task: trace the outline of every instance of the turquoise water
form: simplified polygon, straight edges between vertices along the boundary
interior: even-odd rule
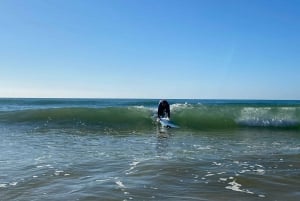
[[[181,127],[177,129],[163,129],[155,122],[155,114],[158,100],[116,99],[0,99],[0,200],[107,200],[286,200],[300,200],[300,101],[194,100],[169,100],[171,107],[171,119]]]

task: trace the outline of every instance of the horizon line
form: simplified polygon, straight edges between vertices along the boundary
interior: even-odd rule
[[[300,101],[300,99],[278,99],[260,98],[152,98],[147,98],[129,97],[86,97],[0,97],[0,99],[140,99],[147,100],[145,99],[154,100],[159,100],[163,99],[170,100],[239,100],[244,101],[242,100],[257,101]]]

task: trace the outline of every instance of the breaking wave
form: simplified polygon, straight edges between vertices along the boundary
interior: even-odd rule
[[[181,129],[201,130],[218,129],[234,129],[243,127],[266,128],[295,129],[300,129],[300,108],[295,106],[286,107],[278,106],[255,106],[233,105],[222,105],[182,104],[173,104],[171,107],[171,118],[173,122],[180,126]],[[135,130],[144,129],[151,129],[156,125],[155,116],[155,108],[140,106],[129,106],[127,107],[115,107],[95,108],[81,107],[59,108],[34,109],[0,112],[0,123],[12,124],[16,123],[20,123],[32,125],[37,125],[67,127],[101,127],[106,128]]]

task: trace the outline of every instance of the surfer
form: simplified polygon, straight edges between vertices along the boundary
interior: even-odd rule
[[[159,102],[158,109],[157,113],[158,119],[165,117],[171,118],[170,117],[170,108],[169,104],[166,100],[162,100]]]

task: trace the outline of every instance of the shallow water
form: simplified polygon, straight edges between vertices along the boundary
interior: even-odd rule
[[[264,200],[298,200],[299,196],[300,176],[300,146],[298,133],[290,132],[273,131],[241,130],[229,133],[223,132],[185,132],[174,130],[167,130],[162,133],[155,130],[144,133],[131,133],[116,135],[109,135],[101,133],[83,133],[77,130],[28,130],[24,133],[20,133],[18,128],[1,129],[0,192],[2,200],[142,200]]]
[[[20,201],[33,200],[188,200],[273,200],[297,201],[300,197],[300,138],[298,129],[250,127],[243,127],[232,129],[197,130],[188,128],[172,129],[162,128],[154,123],[143,127],[139,129],[131,127],[126,129],[106,126],[105,127],[71,126],[34,123],[25,121],[14,123],[1,122],[0,127],[0,201],[15,200]]]

